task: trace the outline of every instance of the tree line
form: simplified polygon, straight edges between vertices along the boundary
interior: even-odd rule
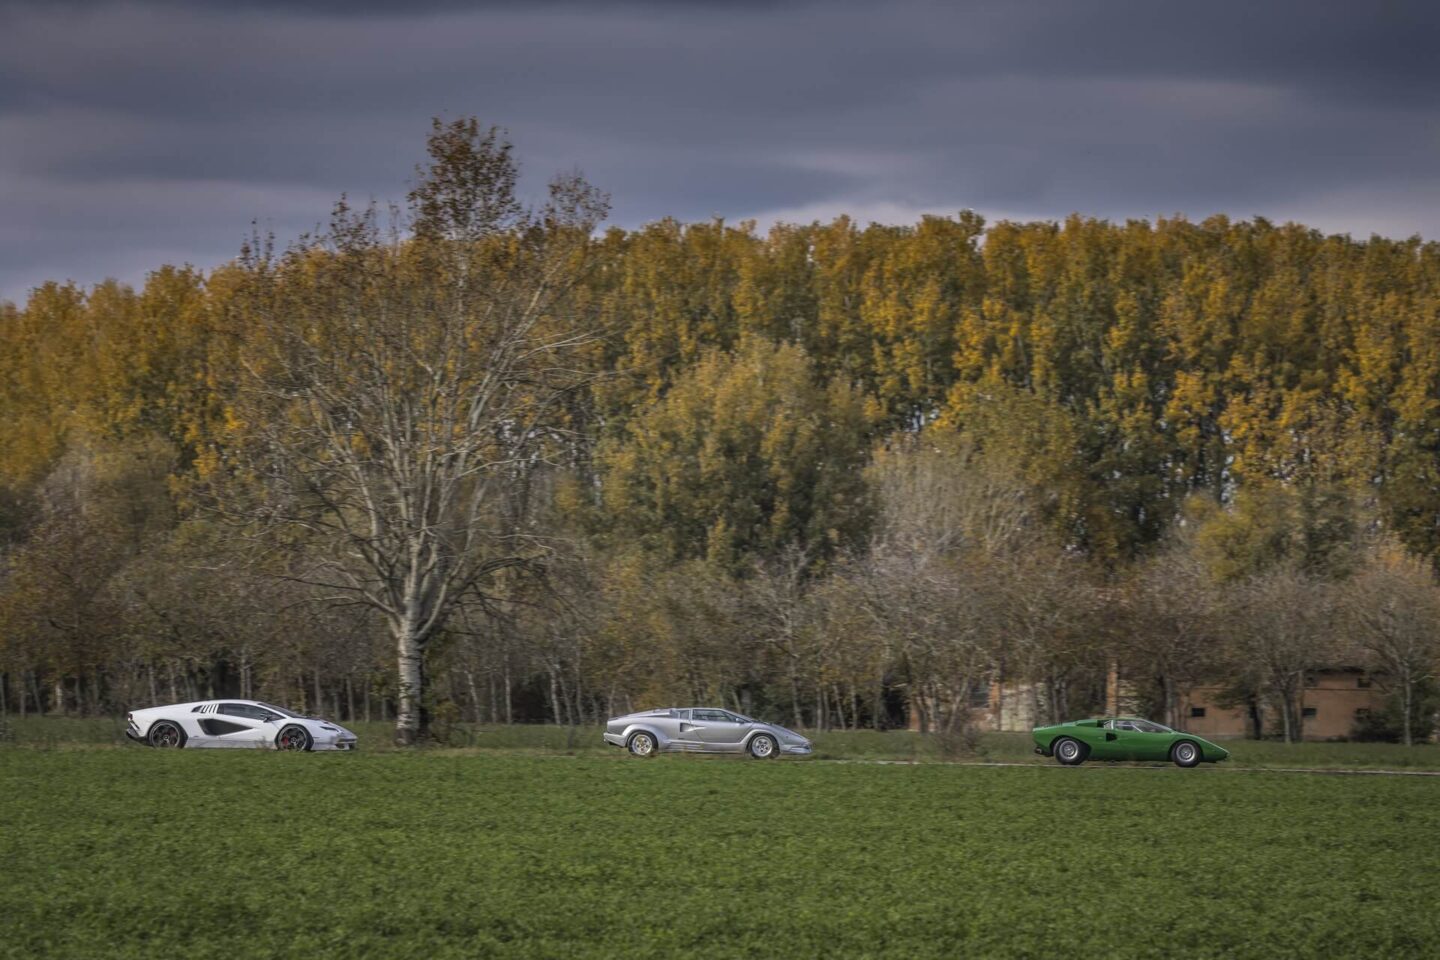
[[[671,702],[715,702],[813,727],[892,727],[915,713],[926,730],[954,731],[993,682],[1022,684],[1038,715],[1061,719],[1102,703],[1107,665],[1117,663],[1153,716],[1173,723],[1187,689],[1217,684],[1255,716],[1254,735],[1303,735],[1303,686],[1314,669],[1369,669],[1394,702],[1370,732],[1409,741],[1434,729],[1440,532],[1440,246],[1413,240],[1355,239],[1260,220],[986,223],[968,211],[903,227],[837,221],[756,229],[719,221],[601,230],[607,199],[576,175],[557,178],[536,207],[517,199],[518,163],[502,132],[468,120],[434,124],[409,202],[394,209],[338,203],[329,223],[283,250],[259,236],[217,270],[161,266],[140,287],[47,283],[0,312],[0,710],[104,713],[142,702],[224,695],[266,697],[348,717],[394,720],[403,743],[461,721],[586,723],[626,709]]]

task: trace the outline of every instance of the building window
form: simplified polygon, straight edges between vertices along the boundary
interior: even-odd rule
[[[1317,708],[1311,707],[1304,707],[1302,710],[1302,718],[1314,718],[1317,714]]]
[[[1190,718],[1204,718],[1206,715],[1206,707],[1191,706],[1190,711]]]
[[[1357,677],[1356,684],[1357,688],[1370,688],[1372,684],[1371,678],[1363,676]]]
[[[1355,708],[1354,714],[1356,721],[1367,721],[1371,715],[1371,710],[1365,707]]]

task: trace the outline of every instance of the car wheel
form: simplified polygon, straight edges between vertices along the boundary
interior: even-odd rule
[[[288,725],[281,730],[276,739],[276,746],[278,750],[307,751],[311,749],[313,741],[311,736],[305,728],[298,725]]]
[[[148,735],[148,740],[151,746],[159,748],[183,748],[186,741],[186,736],[182,728],[176,723],[168,721],[159,721],[152,726]]]
[[[770,734],[757,734],[750,742],[748,748],[750,755],[756,759],[768,759],[777,757],[779,753],[778,743]]]
[[[1084,761],[1086,752],[1083,744],[1071,738],[1065,737],[1055,741],[1052,752],[1061,765],[1078,765]]]
[[[657,741],[651,733],[641,731],[632,734],[627,744],[627,748],[632,755],[643,758],[652,757],[657,751]]]
[[[1201,751],[1195,743],[1188,741],[1180,741],[1173,746],[1171,753],[1171,758],[1176,765],[1185,768],[1193,767],[1201,763]]]

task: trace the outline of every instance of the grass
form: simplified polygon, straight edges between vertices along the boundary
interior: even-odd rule
[[[1334,742],[1285,744],[1277,741],[1228,740],[1223,743],[1233,754],[1224,767],[1426,770],[1440,770],[1440,745],[1427,743],[1408,748],[1398,744]],[[1033,755],[1033,743],[1026,733],[987,733],[980,736],[978,753],[944,756],[933,739],[906,731],[827,731],[813,734],[817,759],[874,760],[929,762],[951,759],[1048,764],[1053,762]],[[472,751],[579,756],[617,753],[601,742],[599,726],[570,728],[548,725],[465,725],[450,730],[448,744],[453,748]],[[12,744],[59,749],[89,746],[127,746],[123,719],[31,717],[22,722],[12,716],[8,720]],[[393,726],[387,723],[349,723],[358,735],[366,753],[392,751]]]
[[[1222,768],[895,765],[670,757],[641,762],[588,747],[575,757],[520,748],[298,756],[265,752],[160,752],[141,749],[0,749],[0,958],[274,957],[1116,957],[1429,957],[1440,938],[1440,778],[1229,774]]]

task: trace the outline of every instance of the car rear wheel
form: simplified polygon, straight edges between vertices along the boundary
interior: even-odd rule
[[[151,747],[182,749],[186,740],[185,733],[178,724],[168,721],[159,721],[152,726],[147,736]]]
[[[750,755],[756,759],[770,759],[778,756],[779,752],[778,742],[768,734],[757,734],[750,742],[748,748]]]
[[[656,753],[657,743],[653,735],[643,731],[633,734],[626,745],[630,753],[635,756],[645,758],[651,757]]]
[[[288,725],[282,729],[276,739],[276,747],[280,750],[303,751],[310,751],[313,742],[310,733],[304,728],[297,725]]]
[[[1185,768],[1195,767],[1201,760],[1201,752],[1195,743],[1188,741],[1180,741],[1173,746],[1171,753],[1171,758],[1176,765]]]
[[[1061,765],[1078,765],[1084,761],[1086,752],[1083,744],[1071,738],[1065,737],[1056,741],[1053,747],[1053,754]]]

